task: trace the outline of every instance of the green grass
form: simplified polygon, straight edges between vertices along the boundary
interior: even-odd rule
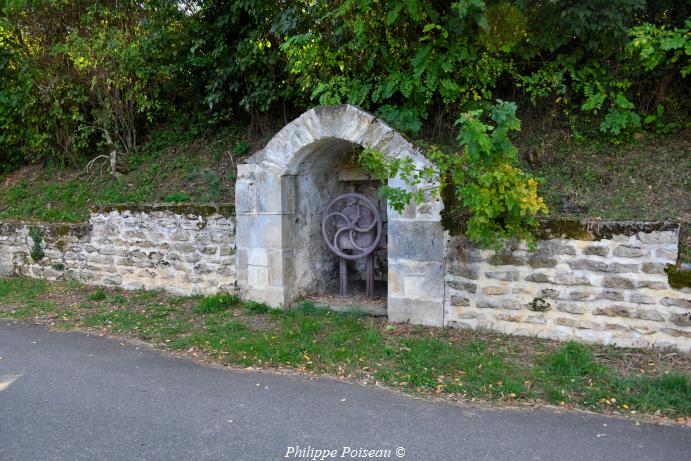
[[[542,402],[601,411],[657,413],[675,417],[691,416],[691,358],[683,356],[666,365],[658,360],[675,355],[572,343],[562,344],[549,341],[508,337],[495,334],[405,325],[389,325],[385,321],[355,313],[338,313],[306,303],[290,310],[273,310],[264,304],[242,301],[232,293],[203,297],[181,297],[146,291],[127,292],[82,286],[74,282],[50,282],[19,277],[0,279],[0,317],[46,321],[60,329],[96,328],[113,333],[139,338],[160,346],[181,351],[193,351],[219,363],[247,367],[288,367],[384,385],[420,395],[434,395],[455,399],[476,399],[512,402]],[[663,365],[657,368],[642,370],[656,360]],[[629,360],[636,355],[641,356],[634,366]]]

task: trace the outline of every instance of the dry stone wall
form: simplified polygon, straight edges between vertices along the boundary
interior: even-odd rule
[[[20,274],[50,279],[76,279],[89,284],[119,287],[126,289],[161,289],[182,295],[205,294],[235,290],[235,221],[233,205],[161,205],[102,206],[93,208],[89,224],[60,224],[0,223],[0,274]],[[36,261],[31,255],[35,245],[31,229],[39,229],[42,257]]]
[[[675,223],[599,223],[547,222],[534,252],[521,243],[498,253],[469,246],[466,240],[439,230],[413,225],[412,221],[398,220],[389,226],[388,269],[388,319],[432,324],[425,316],[436,316],[436,304],[424,300],[432,294],[443,292],[443,325],[465,328],[488,329],[510,334],[634,347],[668,347],[691,353],[691,288],[671,288],[665,269],[677,262],[680,226]],[[18,274],[49,279],[75,279],[89,284],[135,289],[160,289],[183,295],[236,291],[236,250],[235,213],[233,205],[163,205],[102,206],[93,208],[89,223],[63,224],[0,222],[0,275]],[[275,230],[265,226],[246,236],[240,235],[245,244],[260,233],[269,234]],[[243,295],[252,298],[254,280],[250,277],[240,290]],[[247,253],[248,262],[259,265],[261,257]],[[431,271],[429,261],[440,261]],[[413,312],[401,318],[401,312]]]
[[[669,285],[665,268],[677,260],[679,225],[674,223],[612,223],[584,224],[571,222],[566,232],[561,229],[565,224],[546,225],[544,234],[535,251],[529,251],[523,244],[499,253],[470,247],[461,237],[449,237],[446,243],[446,266],[445,325],[479,329],[485,328],[505,333],[563,340],[573,340],[630,347],[672,347],[688,353],[691,349],[691,292],[688,288],[675,290]]]

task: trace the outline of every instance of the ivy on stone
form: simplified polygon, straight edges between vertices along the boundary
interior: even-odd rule
[[[45,254],[41,244],[43,238],[43,234],[42,230],[38,227],[35,226],[30,228],[29,235],[32,239],[33,243],[30,253],[33,261],[38,262],[44,258]]]

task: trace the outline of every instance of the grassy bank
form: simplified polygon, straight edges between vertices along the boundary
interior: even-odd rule
[[[191,201],[200,202],[233,202],[235,176],[235,164],[250,148],[248,143],[242,139],[239,127],[233,127],[210,134],[198,134],[183,127],[169,127],[152,132],[145,143],[137,147],[128,160],[128,173],[117,179],[111,176],[106,168],[87,171],[85,164],[72,167],[64,167],[53,165],[32,165],[0,178],[0,219],[53,221],[58,222],[74,222],[88,220],[90,205],[116,203],[177,202]]]
[[[129,173],[116,180],[105,172],[86,173],[85,164],[69,168],[47,165],[33,165],[0,178],[0,219],[63,221],[79,221],[88,219],[88,205],[108,203],[135,203],[169,201],[233,201],[236,164],[263,145],[280,124],[276,121],[277,126],[261,135],[236,126],[212,133],[200,133],[183,126],[165,127],[150,133],[145,143],[139,146],[129,159]],[[689,220],[691,216],[691,170],[689,162],[691,150],[691,133],[687,131],[667,136],[647,135],[624,144],[616,145],[596,140],[576,140],[569,132],[557,131],[535,132],[527,129],[516,142],[527,166],[541,179],[539,189],[549,207],[551,215],[596,219]]]
[[[571,407],[626,414],[654,413],[682,419],[691,416],[691,358],[677,353],[631,350],[503,336],[490,333],[389,324],[383,319],[318,309],[307,303],[294,310],[270,310],[266,305],[241,301],[233,295],[226,294],[210,297],[178,297],[151,291],[128,292],[89,287],[73,282],[50,282],[19,277],[0,279],[0,317],[32,320],[63,329],[87,328],[144,340],[157,346],[228,365],[248,367],[282,367],[332,375],[365,383],[385,385],[418,395],[433,395],[456,400],[483,400],[516,404],[548,403]]]

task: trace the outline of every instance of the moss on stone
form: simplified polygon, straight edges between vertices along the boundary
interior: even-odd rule
[[[65,236],[69,235],[72,229],[72,226],[68,225],[57,225],[54,229],[56,235],[59,236]]]
[[[681,270],[677,269],[675,265],[668,265],[665,271],[668,275],[668,282],[671,287],[676,289],[687,288],[691,288],[691,270]]]
[[[546,311],[550,309],[550,304],[542,298],[538,297],[535,297],[531,302],[527,304],[528,309],[534,311],[538,312],[542,312]]]
[[[102,213],[106,214],[114,211],[120,213],[126,212],[137,213],[150,213],[158,211],[165,211],[183,215],[190,215],[199,216],[206,218],[216,214],[223,216],[233,216],[235,213],[234,205],[230,203],[214,203],[206,204],[184,203],[155,203],[153,204],[118,204],[96,205],[91,208],[92,213]]]
[[[556,220],[551,220],[543,221],[536,233],[537,239],[546,240],[552,238],[562,238],[580,240],[595,240],[595,236],[587,228],[583,223],[577,220],[558,219]]]

